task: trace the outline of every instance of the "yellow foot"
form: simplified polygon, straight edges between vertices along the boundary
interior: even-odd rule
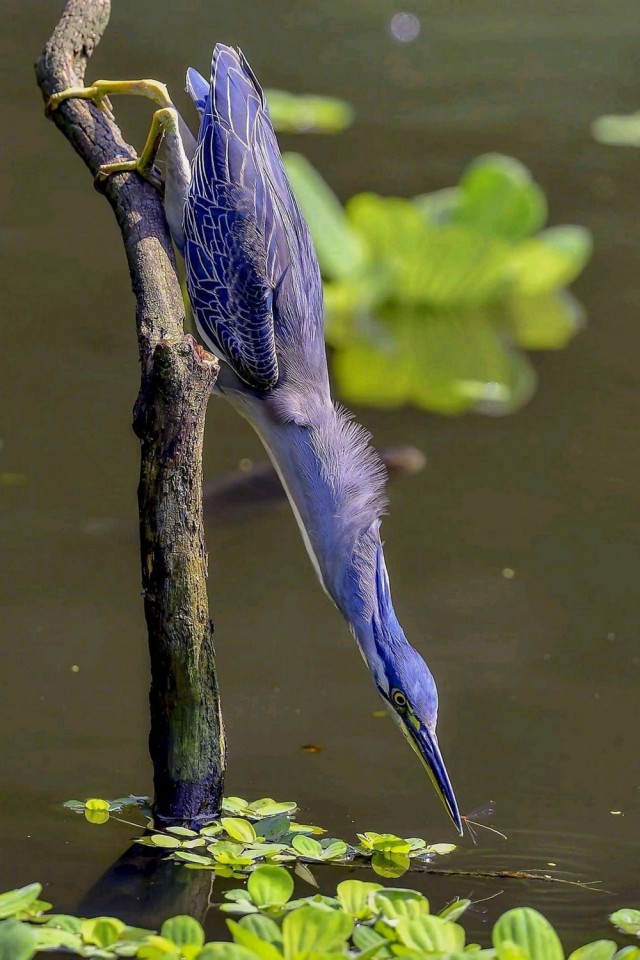
[[[150,79],[128,81],[99,80],[86,87],[71,87],[51,96],[45,108],[48,115],[55,111],[61,103],[68,99],[74,98],[91,100],[112,120],[113,115],[109,97],[115,95],[132,95],[143,96],[155,102],[161,107],[165,108],[173,106],[166,87],[162,82]]]
[[[132,95],[143,96],[159,104],[161,108],[154,113],[150,131],[141,154],[136,160],[126,159],[114,161],[103,165],[99,168],[94,180],[96,184],[101,183],[114,173],[125,172],[137,172],[146,179],[150,180],[156,187],[161,186],[162,181],[153,169],[156,156],[166,129],[178,129],[178,116],[170,98],[165,84],[151,79],[128,81],[99,80],[86,87],[71,87],[53,95],[49,100],[45,108],[48,115],[57,109],[65,100],[73,98],[92,100],[110,119],[114,119],[109,97],[116,95]]]
[[[156,185],[157,178],[152,173],[156,156],[166,130],[173,129],[178,130],[178,114],[174,107],[166,107],[156,111],[153,116],[150,130],[144,147],[139,157],[135,160],[116,161],[103,165],[99,168],[95,178],[95,183],[100,183],[114,173],[125,172],[137,172],[146,179],[152,179]]]

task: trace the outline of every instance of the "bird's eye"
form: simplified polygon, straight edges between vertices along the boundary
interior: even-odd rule
[[[402,708],[406,707],[407,703],[407,699],[405,695],[401,691],[397,690],[393,692],[392,697],[394,704],[398,707]]]

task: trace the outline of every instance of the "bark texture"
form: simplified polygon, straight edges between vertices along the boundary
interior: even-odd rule
[[[163,823],[188,823],[209,819],[220,811],[225,763],[225,744],[216,673],[213,627],[209,616],[207,594],[207,560],[202,517],[202,449],[207,402],[218,372],[217,361],[184,332],[184,306],[170,237],[159,193],[136,174],[122,173],[109,178],[102,189],[114,211],[124,243],[136,305],[136,322],[141,369],[141,386],[134,413],[134,429],[141,442],[141,471],[138,495],[140,519],[142,580],[152,674],[150,751],[154,769],[155,817]],[[69,0],[36,66],[36,76],[44,98],[67,87],[82,85],[88,60],[106,28],[110,11],[110,0]],[[116,125],[87,100],[68,100],[51,117],[94,175],[101,164],[135,156]]]

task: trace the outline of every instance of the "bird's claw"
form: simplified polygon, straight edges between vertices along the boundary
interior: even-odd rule
[[[115,122],[115,117],[111,102],[108,96],[105,95],[97,98],[93,101],[110,122]]]
[[[117,173],[130,172],[137,173],[150,183],[157,191],[162,192],[164,183],[163,179],[156,167],[149,168],[141,158],[134,160],[124,158],[110,162],[99,167],[94,177],[94,186],[99,190],[109,177]]]
[[[66,100],[71,98],[91,100],[111,121],[115,120],[109,96],[122,94],[143,96],[155,102],[161,107],[168,107],[173,106],[166,87],[162,82],[150,79],[117,81],[109,80],[98,80],[86,87],[70,87],[51,96],[47,102],[44,112],[49,116]]]
[[[163,188],[163,180],[154,166],[154,160],[165,129],[168,124],[177,124],[176,116],[166,86],[157,80],[144,79],[130,81],[98,80],[86,87],[70,87],[51,96],[46,104],[45,113],[50,116],[65,100],[73,98],[91,100],[102,113],[111,121],[115,121],[110,96],[123,94],[143,96],[160,105],[160,109],[155,112],[149,136],[142,152],[137,159],[125,158],[101,165],[94,178],[94,184],[98,189],[113,173],[128,172],[137,172],[161,193]]]

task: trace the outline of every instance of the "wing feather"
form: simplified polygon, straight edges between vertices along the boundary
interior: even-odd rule
[[[211,348],[225,359],[248,385],[261,391],[277,384],[279,375],[275,333],[285,326],[283,307],[295,308],[284,313],[305,316],[308,297],[315,297],[321,306],[321,288],[318,268],[308,231],[289,186],[263,92],[242,53],[219,43],[213,53],[210,84],[205,92],[205,81],[194,69],[189,71],[186,85],[202,117],[184,218],[187,284],[198,327]]]

